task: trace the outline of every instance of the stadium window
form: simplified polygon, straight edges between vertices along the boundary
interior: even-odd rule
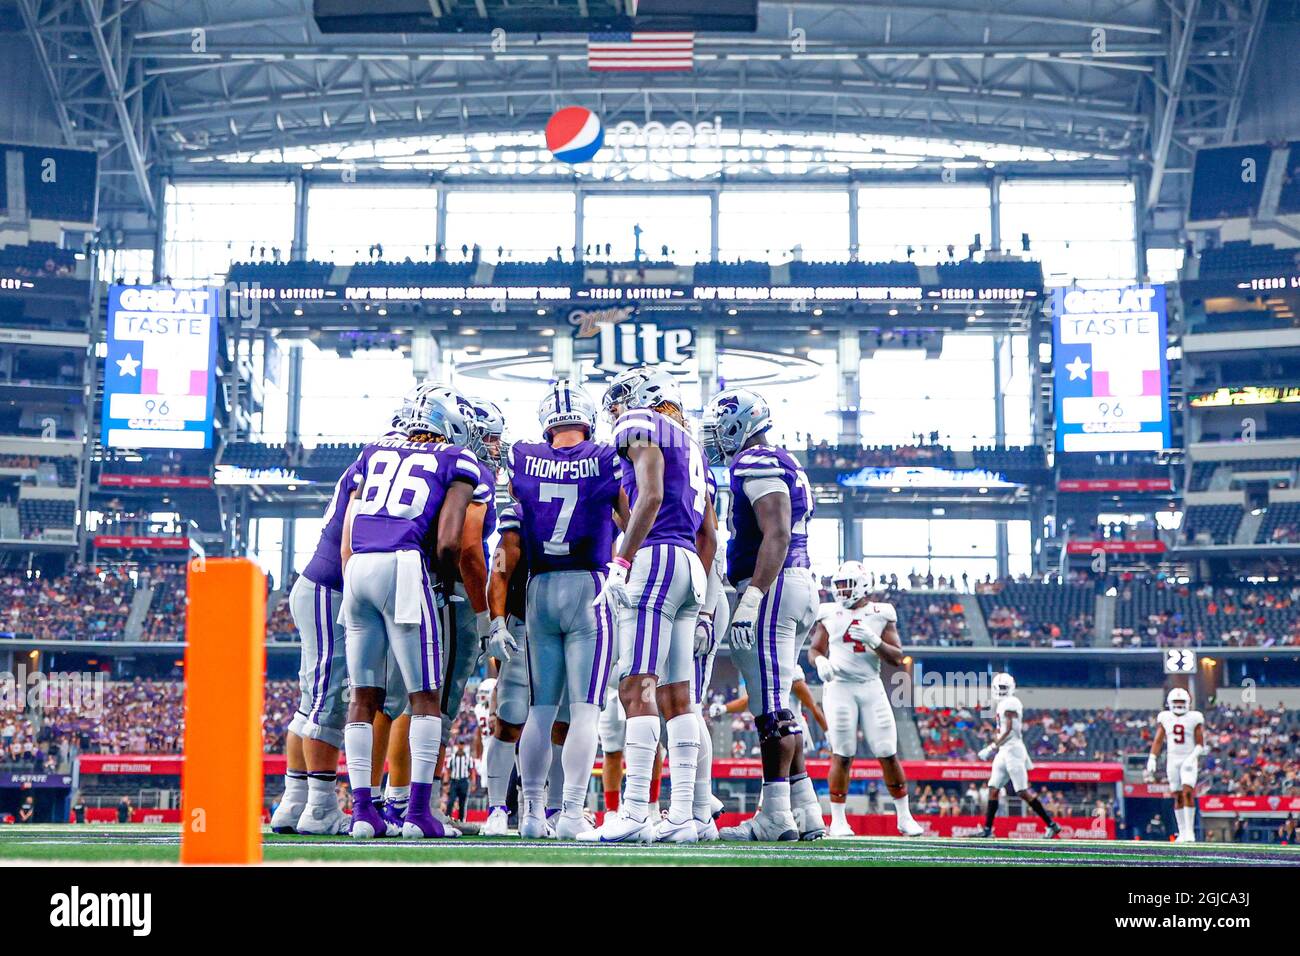
[[[737,259],[781,263],[797,258],[807,261],[846,261],[849,253],[849,196],[845,191],[767,191],[723,190],[719,203],[719,258],[724,261]]]
[[[149,284],[153,282],[154,249],[116,249],[106,248],[100,250],[98,256],[98,274],[101,281],[134,285]]]
[[[1185,259],[1185,250],[1180,247],[1171,249],[1159,248],[1152,248],[1147,250],[1147,269],[1149,281],[1153,283],[1170,283],[1177,282]]]
[[[572,261],[576,224],[575,219],[576,197],[571,191],[519,192],[452,191],[447,193],[446,247],[448,260],[460,261],[463,250],[471,250],[478,244],[483,261],[496,262],[501,259],[520,262],[543,261],[554,258],[558,246],[565,261]]]
[[[412,361],[397,350],[361,350],[344,359],[331,352],[317,352],[304,355],[300,423],[302,442],[305,447],[334,443],[350,444],[383,434],[404,394],[415,385]]]
[[[1000,186],[1002,236],[1030,236],[1029,257],[1042,262],[1046,284],[1056,286],[1101,281],[1132,282],[1135,274],[1134,191],[1130,182],[1015,181]]]
[[[633,261],[636,245],[635,228],[641,227],[640,247],[646,261],[663,261],[662,248],[667,247],[669,260],[680,265],[709,260],[712,239],[710,199],[703,195],[615,196],[589,196],[585,202],[584,240],[600,250],[590,258],[617,261]],[[606,244],[610,247],[609,255],[605,254]]]
[[[289,259],[294,227],[294,187],[292,183],[259,183],[181,183],[168,186],[165,203],[166,214],[165,247],[163,273],[178,285],[221,284],[232,262]]]
[[[988,248],[991,232],[990,194],[986,186],[949,184],[930,186],[887,186],[862,188],[859,192],[859,259],[865,261],[911,261],[925,265],[949,261],[948,247],[952,245],[956,261],[965,258],[967,249],[979,235],[981,248]]]
[[[428,261],[434,259],[437,227],[437,190],[429,187],[366,187],[350,186],[312,187],[308,194],[307,239],[308,258],[344,264],[375,259],[396,262],[409,258],[414,261]]]

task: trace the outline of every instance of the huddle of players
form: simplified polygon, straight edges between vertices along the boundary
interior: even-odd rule
[[[804,762],[802,725],[791,706],[803,645],[826,686],[824,702],[833,757],[830,779],[833,836],[851,835],[844,808],[859,726],[881,765],[903,835],[923,833],[910,813],[893,712],[879,675],[882,662],[902,663],[895,609],[873,599],[864,567],[847,561],[832,578],[836,601],[820,606],[806,546],[814,501],[807,477],[790,453],[769,443],[770,411],[760,396],[746,389],[724,390],[706,408],[698,440],[689,430],[676,380],[665,371],[640,366],[620,374],[605,392],[603,408],[613,426],[613,444],[595,442],[597,408],[581,387],[558,381],[538,408],[543,441],[502,447],[504,420],[496,406],[427,382],[407,396],[387,435],[368,445],[336,485],[316,552],[290,593],[291,610],[302,635],[301,704],[289,728],[285,793],[271,823],[277,831],[422,838],[460,835],[432,800],[451,723],[443,718],[486,653],[499,672],[478,694],[485,744],[481,763],[491,808],[484,835],[507,832],[506,790],[517,762],[522,797],[520,835],[595,842],[817,839],[827,832]],[[702,710],[719,636],[728,630],[724,576],[740,596],[730,621],[731,647],[759,733],[763,781],[760,810],[739,826],[718,831],[711,785],[712,743]],[[1009,781],[1056,836],[1058,828],[1028,788],[1019,704],[1010,675],[997,675],[998,737],[980,756],[994,758],[987,836],[1000,788]],[[584,814],[587,786],[598,743],[625,774],[625,792],[598,828]],[[717,490],[709,464],[728,466],[731,507],[726,555],[717,554]],[[651,803],[663,735],[671,769],[669,810],[662,818]],[[350,820],[338,810],[333,790],[340,747],[345,750],[354,806]],[[494,498],[497,469],[508,475],[512,503],[496,516]],[[485,541],[497,529],[501,535],[489,569]],[[379,788],[386,755],[389,767],[387,800]],[[344,712],[344,673],[353,688]]]

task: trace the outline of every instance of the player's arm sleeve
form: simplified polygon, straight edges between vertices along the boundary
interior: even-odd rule
[[[708,568],[706,590],[701,612],[712,618],[715,614],[719,600],[723,593],[723,587],[719,570],[716,561],[710,563]]]
[[[656,430],[654,421],[644,410],[632,410],[623,414],[615,424],[613,434],[616,449],[620,455],[626,456],[628,449],[638,444],[656,444]]]
[[[469,483],[473,486],[472,500],[478,500],[479,485],[483,483],[483,473],[477,458],[469,449],[460,449],[452,465],[451,481],[461,481]]]

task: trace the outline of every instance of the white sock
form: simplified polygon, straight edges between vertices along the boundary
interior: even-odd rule
[[[390,784],[385,787],[384,795],[386,802],[391,802],[400,808],[405,806],[409,801],[410,786],[397,787]]]
[[[1177,832],[1180,837],[1185,837],[1185,820],[1182,807],[1175,807],[1174,812]]]
[[[600,709],[597,704],[570,704],[570,723],[562,753],[563,794],[562,805],[564,815],[573,818],[581,817],[586,804],[598,741],[598,726]]]
[[[520,741],[519,756],[520,786],[526,815],[536,816],[544,815],[545,806],[543,801],[552,755],[550,737],[556,711],[556,706],[535,706],[531,707]]]
[[[551,744],[551,760],[548,770],[548,788],[546,804],[546,810],[559,809],[563,803],[565,776],[563,764],[563,745]]]
[[[699,720],[695,714],[689,712],[667,720],[670,779],[670,800],[669,821],[675,824],[683,824],[693,819],[694,809],[696,773],[700,755]]]
[[[336,789],[336,774],[330,773],[313,773],[308,775],[307,784],[308,790],[307,805],[313,807],[330,807],[337,808]]]
[[[847,826],[846,811],[846,803],[832,802],[830,803],[831,810],[832,826]]]
[[[708,823],[712,817],[712,773],[713,751],[711,735],[701,712],[697,710],[695,714],[699,728],[699,757],[696,768],[693,810],[694,818],[702,823]]]
[[[649,813],[650,788],[655,758],[659,747],[660,719],[656,714],[628,717],[626,722],[624,756],[625,774],[625,786],[622,806],[626,815],[637,821],[644,821]]]
[[[1180,823],[1180,829],[1185,835],[1187,839],[1195,839],[1195,807],[1186,807],[1177,812],[1181,814]]]
[[[505,807],[510,776],[515,760],[515,744],[490,737],[485,744],[485,773],[489,808]]]
[[[308,778],[305,771],[287,771],[284,777],[284,792],[279,803],[294,804],[307,802],[308,794]]]
[[[906,795],[894,799],[894,803],[897,819],[899,823],[914,822],[909,807],[909,797]]]
[[[762,811],[768,815],[773,816],[780,813],[789,813],[791,809],[790,783],[786,778],[769,782],[765,782],[762,786]]]
[[[359,722],[346,724],[344,731],[345,754],[350,786],[353,792],[371,787],[371,775],[373,740],[373,731],[371,723]]]
[[[442,721],[441,717],[429,715],[413,715],[410,720],[409,737],[409,746],[412,766],[411,777],[412,783],[430,784],[434,783],[441,744],[441,735]]]
[[[810,777],[806,771],[791,778],[791,801],[793,806],[803,808],[807,814],[815,816],[815,823],[824,826],[822,815],[821,805]]]

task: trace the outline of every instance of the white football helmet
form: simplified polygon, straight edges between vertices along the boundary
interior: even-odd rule
[[[679,411],[685,409],[677,379],[669,372],[649,366],[637,366],[617,375],[606,391],[602,404],[607,411],[617,404],[625,409],[643,409],[654,408],[665,403],[675,406]]]
[[[498,405],[490,400],[470,397],[469,401],[473,416],[470,422],[470,443],[469,448],[479,459],[499,467],[504,453],[504,434],[506,425],[503,413]]]
[[[1011,697],[1015,693],[1016,687],[1016,683],[1013,677],[1008,673],[1003,672],[994,675],[991,684],[992,695],[995,700],[999,700]]]
[[[870,595],[870,586],[868,572],[860,561],[846,561],[837,570],[832,578],[832,591],[838,603],[847,608],[851,608]]]
[[[722,463],[729,461],[739,453],[750,438],[770,427],[770,409],[765,400],[755,392],[741,388],[726,389],[713,398],[705,410],[701,430],[706,446],[714,447],[722,457]]]
[[[597,412],[596,405],[584,389],[566,380],[560,380],[555,383],[552,389],[539,405],[538,416],[545,439],[549,439],[552,429],[567,425],[580,425],[587,429],[588,439],[595,435]]]
[[[398,428],[408,436],[420,433],[430,433],[443,438],[449,443],[466,448],[470,447],[473,412],[472,406],[464,396],[447,386],[437,383],[424,383],[409,393],[403,403],[404,418]]]
[[[491,698],[497,682],[496,678],[488,677],[480,681],[476,690],[476,703],[483,707],[490,707]]]
[[[1166,700],[1167,709],[1176,716],[1180,716],[1189,712],[1191,708],[1191,697],[1189,692],[1182,688],[1174,688],[1169,691]]]

